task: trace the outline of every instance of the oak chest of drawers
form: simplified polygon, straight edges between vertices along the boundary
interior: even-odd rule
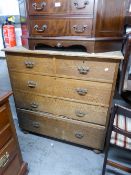
[[[103,150],[104,145],[109,116],[109,111],[115,86],[119,61],[124,58],[120,52],[100,54],[93,54],[69,52],[47,51],[33,51],[25,49],[21,47],[20,48],[16,47],[11,49],[5,49],[11,82],[14,94],[17,111],[20,127],[26,130],[41,134],[83,145],[96,149]]]
[[[122,50],[121,49],[123,39],[126,8],[127,0],[43,0],[19,0],[19,4],[21,17],[22,35],[22,41],[23,45],[30,49],[35,49],[38,45],[42,44],[53,47],[59,47],[78,46],[82,46],[89,52],[98,52]]]
[[[20,150],[18,143],[14,125],[10,110],[9,102],[8,101],[8,97],[13,93],[2,91],[0,91],[0,175],[27,175],[27,165],[23,162]]]

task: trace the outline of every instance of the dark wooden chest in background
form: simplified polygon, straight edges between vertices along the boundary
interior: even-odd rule
[[[85,46],[87,52],[99,52],[121,50],[122,45],[124,30],[124,26],[126,10],[126,0],[43,0],[19,0],[19,4],[21,17],[22,35],[22,41],[23,45],[30,49],[34,49],[38,44],[42,44],[47,45],[53,47],[65,47],[75,45]]]
[[[18,142],[14,125],[13,120],[11,114],[8,98],[12,93],[3,91],[0,90],[0,175],[27,175],[27,164],[26,164],[23,162],[19,146]]]

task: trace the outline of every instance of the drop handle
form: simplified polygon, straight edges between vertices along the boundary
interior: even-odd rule
[[[31,103],[30,107],[33,109],[37,109],[38,108],[38,104],[34,102],[32,103]]]
[[[36,24],[34,27],[34,29],[38,32],[43,32],[47,29],[47,25],[45,23],[40,29],[39,26]]]
[[[84,112],[83,112],[76,110],[78,111],[75,111],[76,116],[79,117],[83,117],[87,114]]]
[[[32,4],[32,7],[37,11],[43,10],[46,5],[46,2],[43,2],[39,4],[35,3]],[[39,7],[38,8],[38,6],[39,6]]]
[[[35,128],[40,128],[40,123],[38,122],[32,122],[32,126]]]
[[[33,81],[28,81],[27,86],[31,88],[35,88],[37,84],[37,83]]]
[[[86,8],[87,5],[89,5],[89,1],[88,0],[84,0],[82,4],[81,0],[79,3],[79,0],[75,0],[74,2],[74,6],[78,9],[81,9]]]
[[[3,155],[0,159],[0,168],[4,168],[7,164],[9,162],[9,158],[10,156],[8,152],[6,152],[5,155]]]
[[[76,88],[76,91],[79,95],[84,96],[88,93],[88,90],[83,88]]]
[[[85,136],[84,135],[82,132],[76,132],[75,135],[76,138],[81,139]]]
[[[28,67],[30,69],[34,67],[34,62],[30,61],[26,61],[24,62],[27,69]]]
[[[81,33],[85,32],[85,31],[88,27],[88,25],[74,25],[73,28],[76,33]]]
[[[79,73],[85,75],[90,71],[90,68],[89,67],[79,66],[78,69]]]

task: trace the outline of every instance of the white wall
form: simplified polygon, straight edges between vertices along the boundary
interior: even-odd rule
[[[0,0],[0,16],[13,15],[19,15],[19,13],[18,0]]]

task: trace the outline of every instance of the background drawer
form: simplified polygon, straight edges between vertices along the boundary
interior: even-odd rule
[[[86,14],[93,15],[94,1],[95,0],[70,0],[70,6],[71,4],[70,11],[71,13],[78,14]]]
[[[47,95],[60,97],[65,98],[87,102],[91,104],[93,104],[104,105],[109,106],[110,96],[111,96],[112,84],[101,83],[86,81],[76,80],[60,78],[49,77],[47,76],[42,76],[18,73],[12,73],[11,78],[12,78],[12,82],[14,89],[25,90],[25,91],[37,93]]]
[[[26,1],[28,2],[29,10],[29,14],[32,15],[36,15],[53,14],[84,14],[93,15],[94,0],[67,0],[69,1],[61,0],[58,1],[54,0],[49,0],[51,1],[45,0],[29,0],[31,1]]]
[[[29,14],[32,15],[32,14],[35,15],[51,14],[53,13],[57,14],[58,12],[58,14],[63,13],[68,13],[69,9],[69,1],[61,0],[58,1],[54,0],[49,0],[51,1],[47,0],[32,0],[28,1],[29,10]]]
[[[8,126],[7,124],[1,132],[0,130],[0,151],[1,149],[9,140],[10,138],[11,140],[12,134],[11,126],[8,124]]]
[[[14,56],[8,56],[7,61],[9,70],[12,71],[16,71],[29,73],[33,74],[31,73],[42,74],[54,74],[55,72],[54,67],[55,67],[54,65],[53,58],[48,56],[48,59],[45,55],[43,59],[43,55],[39,55],[39,57],[38,58],[34,57],[21,56],[17,56],[13,55]]]
[[[9,123],[9,119],[8,106],[9,105],[5,104],[1,106],[0,107],[0,133],[2,129]]]
[[[70,58],[71,59],[62,59],[60,56],[59,59],[56,59],[56,74],[61,75],[70,76],[78,79],[91,80],[107,82],[111,82],[112,84],[114,77],[115,70],[116,68],[116,64],[114,63],[101,61],[95,60],[97,61],[90,59],[86,60],[81,58],[81,60],[74,60]]]
[[[43,19],[35,20],[31,20],[30,23],[31,35],[46,36],[64,36],[69,34],[68,30],[69,22],[67,19],[61,18],[62,19],[54,18],[49,18],[45,20]]]
[[[83,123],[83,122],[74,121],[66,119],[62,119],[44,116],[36,114],[31,113],[33,112],[28,112],[20,110],[18,110],[17,109],[20,126],[20,127],[30,131],[45,135],[61,139],[84,145],[90,147],[98,149],[103,149],[105,132],[105,127],[100,126],[92,124]]]
[[[5,145],[5,146],[0,152],[0,159],[3,160],[3,166],[2,163],[0,169],[0,173],[1,175],[4,170],[5,169],[7,168],[11,161],[14,157],[17,151],[16,150],[16,144],[13,138]]]
[[[104,125],[106,124],[107,113],[108,109],[103,107],[90,105],[72,102],[70,101],[63,100],[52,98],[45,97],[33,95],[27,93],[16,91],[15,92],[15,99],[17,108],[21,108],[34,111],[37,111],[50,113],[56,115],[60,117],[67,118],[73,118],[71,119],[82,121],[89,122],[97,124]],[[23,101],[24,98],[24,103]]]

